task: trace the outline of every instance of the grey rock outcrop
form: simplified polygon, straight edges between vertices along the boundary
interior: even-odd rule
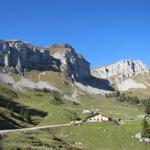
[[[34,46],[28,43],[18,40],[0,40],[0,64],[1,70],[8,70],[5,68],[9,68],[9,71],[14,72],[23,72],[23,71],[35,69],[35,70],[44,71],[56,69],[54,70],[57,71],[65,72],[65,73],[73,78],[78,81],[82,81],[87,79],[91,77],[90,70],[90,65],[81,55],[77,54],[73,48],[69,45],[68,44],[60,45],[57,44],[45,47],[43,46]]]
[[[134,137],[140,141],[141,142],[145,142],[150,143],[150,138],[147,138],[143,137],[141,133],[137,133]]]
[[[91,70],[92,75],[99,78],[108,78],[114,76],[130,77],[140,74],[149,73],[149,71],[147,67],[142,61],[138,60],[122,60],[120,61],[119,61],[111,65],[99,67],[95,68]]]
[[[65,72],[70,76],[76,80],[81,81],[83,81],[89,79],[91,75],[90,72],[90,66],[89,62],[84,59],[81,55],[77,54],[73,48],[70,45],[66,44],[64,45],[54,45],[50,47],[50,51],[53,57],[60,60],[61,64],[60,68],[61,70],[61,71]]]
[[[43,51],[42,51],[39,49],[35,47],[34,47],[30,44],[28,44],[24,42],[17,40],[13,40],[9,41],[0,41],[0,66],[7,67],[11,67],[15,68],[18,72],[22,70],[20,69],[24,69],[26,68],[30,70],[32,69],[45,70],[51,68],[51,57],[49,53],[50,52],[45,50]]]

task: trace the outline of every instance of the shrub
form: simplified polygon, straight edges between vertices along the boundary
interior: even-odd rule
[[[62,97],[60,93],[56,91],[53,91],[53,99],[51,100],[52,104],[59,105],[59,104],[63,104],[63,102]]]
[[[117,96],[117,100],[120,102],[126,102],[132,104],[139,104],[140,102],[139,98],[135,96],[136,97],[126,96],[125,94],[121,94],[118,98]]]
[[[150,127],[146,119],[144,119],[143,122],[143,127],[142,136],[146,138],[150,138]]]
[[[11,116],[14,116],[14,110],[13,106],[11,106],[10,111]]]
[[[74,106],[75,105],[79,105],[80,103],[77,101],[73,101]]]
[[[121,95],[119,91],[116,91],[116,97],[120,96]]]
[[[116,92],[108,94],[105,94],[106,97],[110,98],[115,97],[119,97],[121,95],[119,91],[116,91]]]
[[[129,95],[126,99],[127,102],[131,104],[139,104],[140,102],[139,98],[135,96],[136,97],[129,97]]]
[[[50,90],[45,87],[43,89],[35,88],[34,87],[34,91],[38,92],[42,92],[46,93],[47,92],[52,92]]]
[[[44,86],[43,91],[46,92],[44,93],[49,92],[51,91],[45,87]]]
[[[28,121],[30,124],[31,122],[31,118],[29,109],[22,107],[21,106],[20,116],[22,119]]]
[[[25,112],[25,118],[30,124],[31,122],[31,118],[29,109],[26,109]]]
[[[147,116],[150,115],[150,99],[148,99],[145,103],[145,112]]]
[[[120,102],[122,102],[126,101],[126,97],[125,94],[123,94],[121,95],[116,99]]]

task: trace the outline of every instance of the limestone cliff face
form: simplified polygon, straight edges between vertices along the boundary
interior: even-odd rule
[[[148,73],[149,71],[145,64],[142,61],[138,60],[122,60],[120,61],[119,61],[111,65],[99,67],[95,68],[91,70],[92,75],[99,78],[108,78],[114,76],[130,77],[140,74]]]
[[[1,40],[0,43],[0,67],[3,68],[12,68],[13,72],[20,72],[23,70],[31,70],[33,69],[41,71],[46,70],[50,70],[55,69],[55,70],[64,72],[75,79],[81,81],[86,79],[90,77],[91,76],[90,71],[90,65],[81,55],[77,54],[73,48],[69,45],[66,44],[62,45],[53,45],[45,47],[37,47],[19,40],[11,40],[7,41],[5,40]]]
[[[50,68],[51,66],[51,57],[49,53],[49,51],[41,51],[35,47],[30,44],[25,43],[25,42],[20,41],[16,40],[18,41],[13,40],[15,41],[0,41],[0,66],[11,67],[13,67],[19,71],[21,70],[19,69],[27,69],[31,70],[32,69],[45,70]]]
[[[74,52],[76,51],[69,45],[65,44],[66,45],[58,45],[52,46],[50,47],[50,51],[53,57],[60,60],[61,64],[60,68],[61,70],[62,71],[67,73],[74,78],[81,81],[87,79],[91,76],[90,71],[90,66],[89,62],[85,60],[82,56]]]

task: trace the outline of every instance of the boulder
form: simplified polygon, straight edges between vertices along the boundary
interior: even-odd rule
[[[135,136],[136,140],[137,139],[141,142],[145,142],[150,143],[150,138],[148,138],[142,137],[142,134],[141,133],[137,133]]]
[[[81,112],[84,114],[92,114],[93,112],[93,111],[86,109]]]

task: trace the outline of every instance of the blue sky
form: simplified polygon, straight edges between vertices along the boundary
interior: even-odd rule
[[[46,45],[54,43],[69,43],[90,62],[92,67],[111,63],[116,61],[120,59],[140,59],[144,61],[150,67],[150,60],[149,62],[150,52],[150,0],[0,0],[0,39],[21,39],[25,41],[29,42],[35,45]]]

